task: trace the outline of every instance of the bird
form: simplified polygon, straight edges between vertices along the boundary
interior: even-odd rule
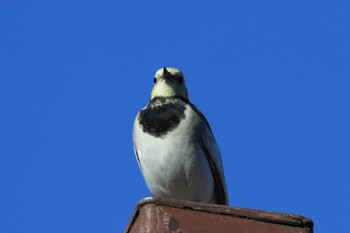
[[[179,69],[171,67],[164,67],[157,70],[153,79],[153,86],[149,101],[146,106],[137,113],[134,122],[132,131],[133,147],[137,162],[149,190],[153,196],[224,205],[228,205],[228,196],[221,155],[210,125],[200,110],[189,101],[188,94],[183,73]]]

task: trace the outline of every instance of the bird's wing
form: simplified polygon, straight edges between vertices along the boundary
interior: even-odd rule
[[[218,204],[228,205],[228,197],[222,162],[220,152],[213,134],[209,124],[205,117],[197,107],[191,104],[192,107],[202,119],[203,123],[203,130],[199,136],[200,138],[200,144],[203,151],[210,166],[211,171],[214,179],[215,185],[215,193],[217,198]]]
[[[137,147],[136,149],[135,136],[136,124],[138,123],[139,111],[137,114],[134,122],[132,135],[133,141],[133,145],[134,151],[137,161],[137,162],[142,174],[143,174],[143,173],[139,157]]]
[[[134,151],[137,161],[138,164],[141,171],[141,174],[142,172],[143,174],[142,169],[140,162],[140,159],[139,158],[137,149],[134,147]]]

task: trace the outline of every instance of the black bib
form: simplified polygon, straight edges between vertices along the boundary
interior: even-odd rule
[[[178,98],[167,98],[157,97],[150,101],[146,108],[140,111],[138,120],[141,125],[144,132],[154,136],[159,137],[163,136],[175,129],[179,124],[181,120],[185,118],[185,114],[186,104],[182,99]]]

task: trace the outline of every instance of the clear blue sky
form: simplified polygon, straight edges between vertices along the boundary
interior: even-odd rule
[[[279,1],[190,1],[186,0],[170,1],[75,1],[34,1],[0,0],[0,232],[7,233],[29,232],[88,232],[122,232],[138,200],[149,195],[133,154],[131,132],[134,116],[148,101],[154,73],[159,67],[172,66],[180,68],[185,75],[191,101],[201,109],[209,120],[221,150],[231,205],[242,207],[300,214],[315,220],[315,232],[350,232],[348,221],[350,208],[350,122],[350,1]]]

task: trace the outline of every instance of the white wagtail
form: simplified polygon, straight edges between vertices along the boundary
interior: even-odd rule
[[[228,205],[228,198],[222,163],[220,152],[210,126],[200,110],[189,101],[182,72],[176,68],[164,67],[157,71],[154,78],[154,85],[151,94],[151,98],[147,106],[137,113],[133,128],[133,141],[134,149],[138,164],[148,187],[153,196],[158,197],[164,197],[195,201]]]

